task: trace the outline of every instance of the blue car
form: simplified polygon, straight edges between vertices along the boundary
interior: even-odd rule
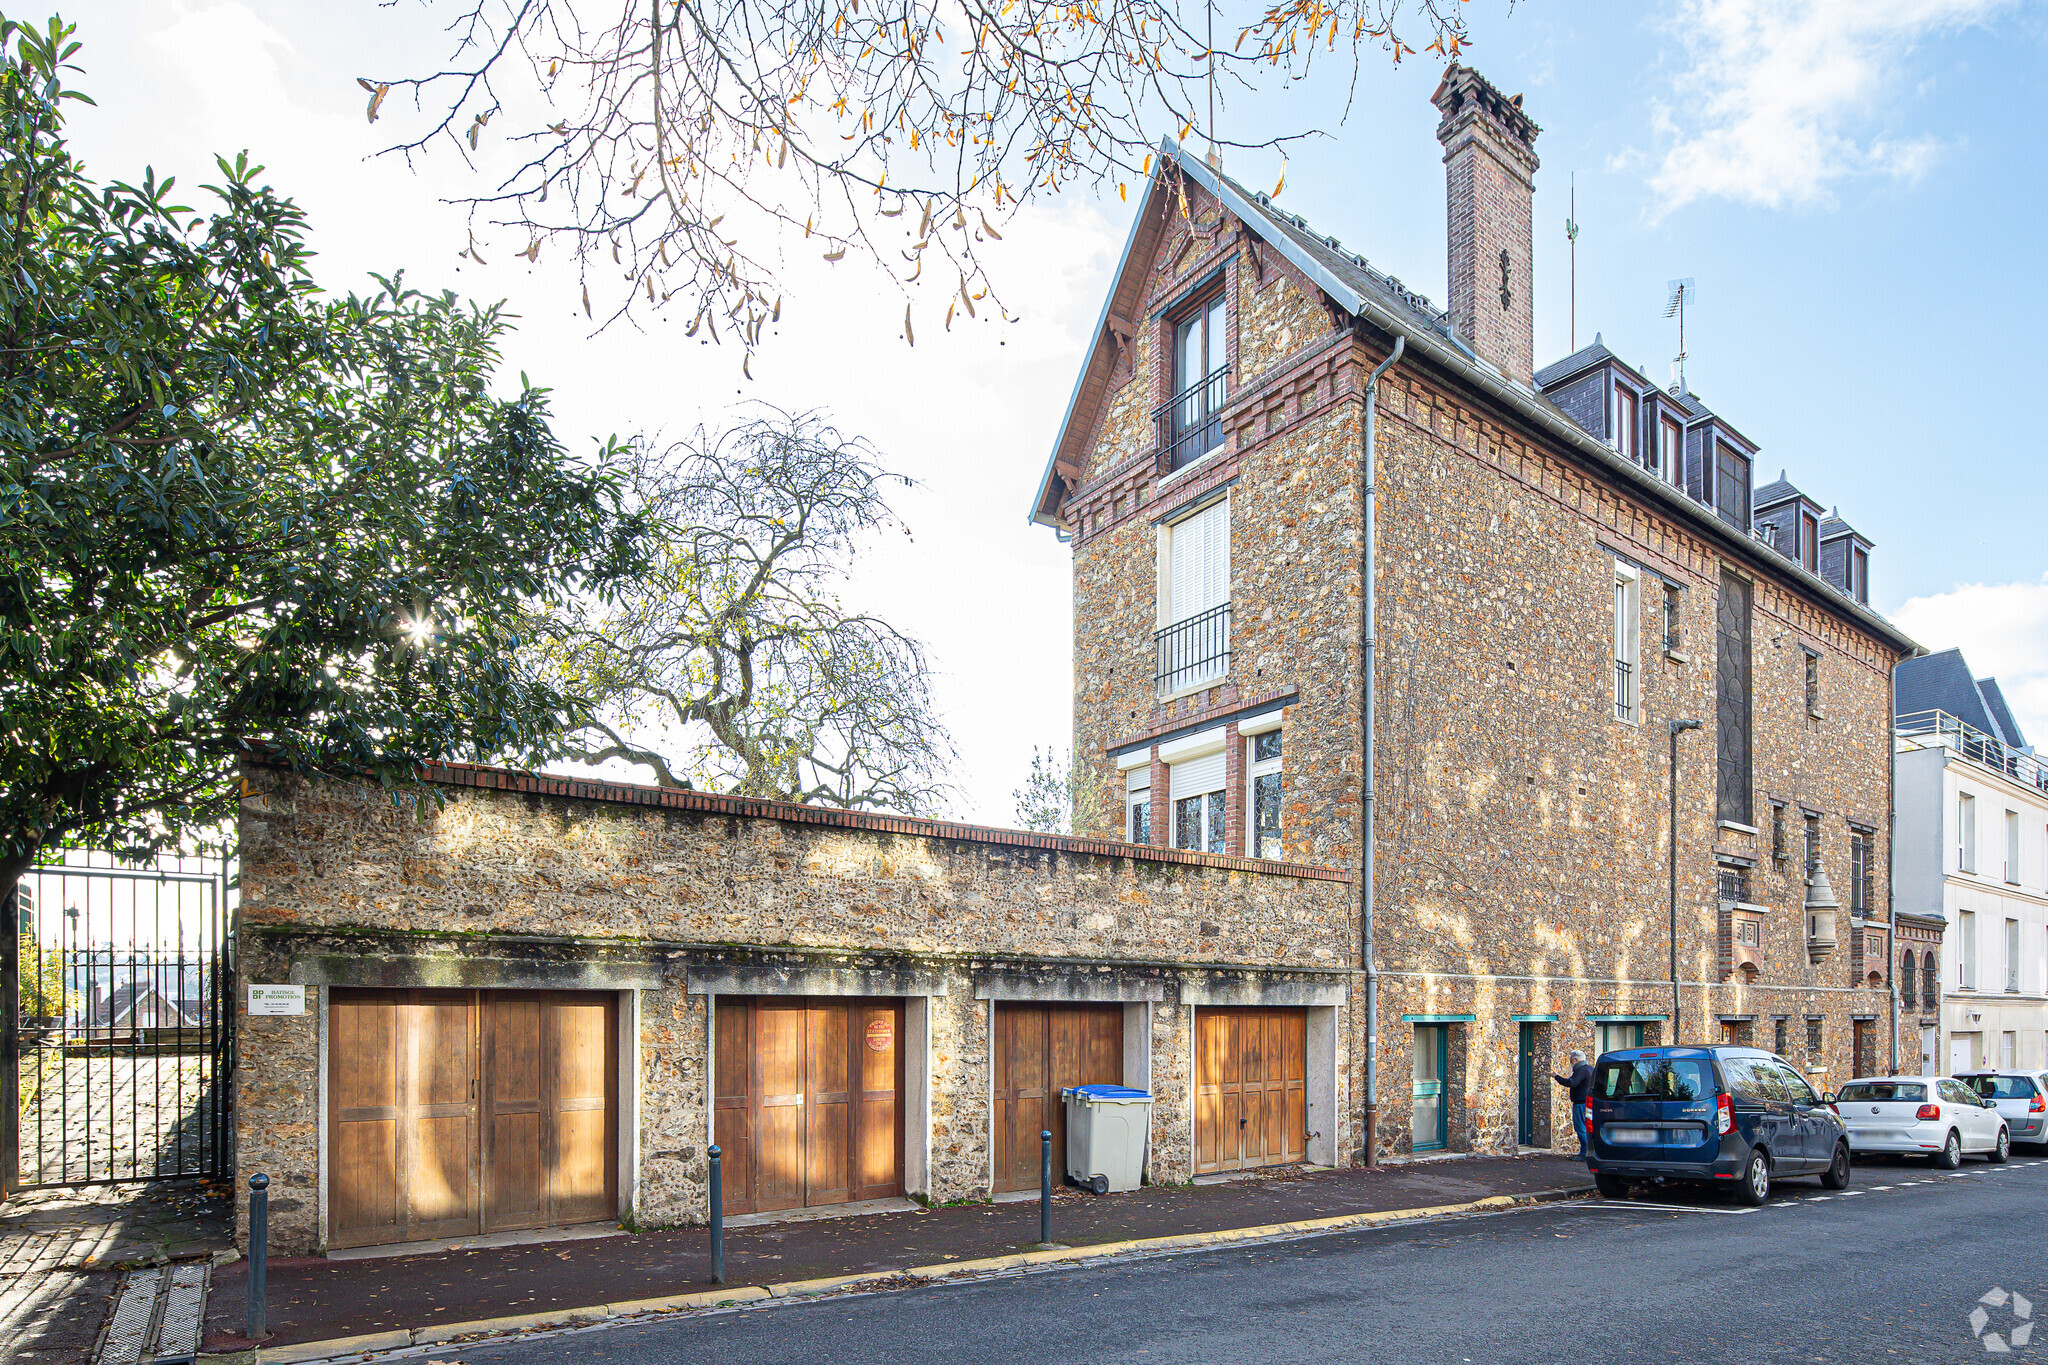
[[[1666,1047],[1617,1050],[1600,1055],[1588,1107],[1589,1167],[1604,1198],[1623,1198],[1632,1183],[1681,1182],[1732,1187],[1741,1203],[1763,1204],[1775,1178],[1817,1174],[1828,1189],[1844,1189],[1850,1178],[1850,1151],[1846,1131],[1831,1097],[1818,1094],[1788,1061],[1764,1050],[1734,1046]]]

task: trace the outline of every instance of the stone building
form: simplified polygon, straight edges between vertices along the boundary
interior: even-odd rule
[[[1981,1067],[2040,1069],[2048,1066],[2048,769],[2027,744],[1994,678],[1973,678],[1961,652],[1953,649],[1911,660],[1899,667],[1896,694],[1896,823],[1895,906],[1900,918],[1901,1027],[1914,1034],[1904,1055],[1919,1057],[1923,1074],[1949,1074]],[[1910,971],[1904,955],[1918,952]]]
[[[1138,842],[1368,870],[1352,906],[1352,1083],[1374,1125],[1377,1154],[1547,1146],[1569,1123],[1549,1076],[1569,1047],[1726,1038],[1776,1048],[1824,1087],[1885,1060],[1892,1045],[1887,905],[1890,670],[1916,646],[1867,607],[1868,540],[1814,520],[1814,554],[1757,526],[1756,443],[1682,384],[1661,389],[1599,342],[1539,371],[1533,353],[1530,209],[1538,130],[1520,103],[1455,65],[1434,93],[1447,176],[1450,307],[1442,311],[1356,252],[1169,141],[1136,216],[1031,513],[1073,543],[1075,751],[1123,794],[1120,835]],[[1672,823],[1677,829],[1675,948],[1667,873]]]
[[[616,1219],[653,1227],[705,1218],[708,1146],[722,1146],[727,1212],[738,1214],[887,1199],[960,1200],[1037,1186],[1040,1129],[1063,1133],[1059,1087],[1101,1081],[1148,1087],[1156,1097],[1147,1172],[1155,1182],[1276,1161],[1334,1163],[1359,1143],[1346,1010],[1355,896],[1349,873],[1280,862],[454,765],[427,774],[439,799],[396,806],[379,790],[252,767],[245,775],[238,969],[237,1149],[240,1168],[272,1176],[271,1243],[281,1254]],[[269,1002],[291,1012],[250,1014],[253,986]]]

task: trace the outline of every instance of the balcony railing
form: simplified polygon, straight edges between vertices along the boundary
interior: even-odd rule
[[[1191,384],[1155,410],[1154,417],[1158,432],[1161,473],[1169,473],[1193,463],[1223,444],[1221,412],[1225,399],[1229,365],[1223,365]]]
[[[1227,673],[1230,650],[1231,603],[1227,602],[1155,632],[1155,681],[1162,697],[1219,680]]]
[[[2048,794],[2048,764],[2029,751],[2011,746],[1943,711],[1929,710],[1897,717],[1894,730],[1898,737],[1913,741],[1917,747],[1943,746],[1957,750],[1961,755],[2010,779]]]

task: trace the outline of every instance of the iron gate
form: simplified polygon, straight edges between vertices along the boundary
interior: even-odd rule
[[[18,1187],[77,1186],[227,1174],[231,1166],[228,1096],[234,1055],[228,864],[218,859],[165,857],[139,867],[102,854],[72,854],[64,863],[36,867],[19,882],[18,1073]]]

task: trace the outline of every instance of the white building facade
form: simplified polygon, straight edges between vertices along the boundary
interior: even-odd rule
[[[1900,1061],[1911,1070],[1917,1055],[1922,1074],[1948,1074],[1976,1068],[2048,1068],[2048,770],[2027,750],[1941,709],[1900,714],[1896,728],[1894,905],[1901,931],[1893,965],[1901,1009]],[[1930,943],[1908,933],[1916,922],[1939,936],[1939,952],[1929,961]]]

